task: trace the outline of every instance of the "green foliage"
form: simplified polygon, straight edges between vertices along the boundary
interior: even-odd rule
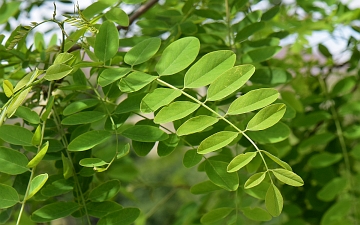
[[[75,13],[62,15],[55,1],[53,14],[44,15],[47,19],[14,28],[8,21],[18,20],[24,12],[31,14],[34,6],[45,8],[45,2],[5,2],[0,8],[0,23],[10,35],[0,35],[0,108],[0,224],[20,224],[51,223],[59,218],[64,223],[109,225],[114,224],[172,224],[179,225],[202,224],[224,225],[251,224],[356,224],[360,220],[357,187],[360,182],[358,160],[360,160],[359,90],[358,41],[355,36],[347,37],[347,51],[351,56],[343,65],[338,62],[334,51],[324,43],[309,47],[308,38],[314,31],[321,30],[333,35],[338,27],[345,26],[357,34],[360,30],[352,20],[357,20],[360,9],[350,10],[346,4],[333,1],[297,1],[292,4],[269,1],[257,10],[252,9],[259,1],[242,0],[208,1],[192,0],[174,1],[114,0],[96,1],[82,10],[77,4]],[[62,34],[60,38],[55,35],[48,42],[47,33],[36,31],[45,23],[50,23]],[[134,10],[130,17],[124,12],[125,8]],[[67,25],[75,26],[77,31],[69,32]],[[289,35],[297,37],[287,46]],[[66,5],[71,1],[59,1]]]

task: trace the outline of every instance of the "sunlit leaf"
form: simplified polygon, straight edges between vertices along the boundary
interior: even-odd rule
[[[6,113],[8,118],[12,117],[13,115],[26,98],[31,89],[31,87],[28,88],[22,91],[21,92],[20,94],[13,98],[7,109]]]
[[[78,136],[73,140],[69,143],[68,148],[69,151],[82,151],[91,149],[91,148],[104,142],[112,136],[112,133],[104,130],[92,130],[94,131],[89,131]]]
[[[119,44],[119,33],[114,23],[110,21],[106,21],[104,22],[103,22],[99,29],[99,31],[97,35],[96,36],[94,50],[95,56],[100,60],[105,62],[106,61],[112,58],[118,52]]]
[[[248,179],[245,183],[244,187],[245,189],[249,189],[254,187],[258,185],[265,179],[266,173],[267,172],[259,172],[261,173],[256,173],[254,174],[250,177]]]
[[[226,71],[219,76],[209,87],[207,93],[207,100],[210,101],[215,101],[220,100],[226,97],[234,92],[244,85],[249,79],[255,71],[255,67],[251,65],[239,65],[241,66],[236,66]]]
[[[129,68],[121,67],[119,68],[111,68],[103,70],[98,78],[98,84],[103,87],[104,87],[118,80],[129,73],[132,70]]]
[[[157,78],[156,76],[152,76],[142,72],[136,71],[129,74],[129,75],[121,79],[118,85],[121,91],[124,92],[134,92],[139,90],[147,85],[153,81]]]
[[[63,78],[71,73],[73,69],[71,66],[64,64],[53,64],[55,65],[51,65],[46,71],[46,75],[45,73],[44,79],[45,79],[49,81],[58,80],[62,78]]]
[[[237,132],[225,131],[220,131],[208,137],[200,143],[200,144],[197,151],[200,154],[206,154],[217,150],[226,146],[232,142],[238,135],[238,133]]]
[[[7,174],[14,175],[24,173],[29,170],[26,166],[28,164],[28,160],[26,156],[18,151],[8,148],[4,147],[0,147],[0,172]]]
[[[43,187],[46,182],[48,178],[48,174],[46,173],[44,174],[42,174],[38,175],[31,180],[30,187],[28,194],[26,197],[26,199],[30,199],[33,196]]]
[[[304,182],[300,176],[291,171],[279,168],[280,169],[273,169],[271,170],[275,177],[282,182],[292,186],[303,186]]]
[[[279,103],[278,103],[266,107],[260,110],[248,123],[246,130],[254,131],[259,130],[263,130],[268,128],[276,124],[283,116],[286,110],[286,108],[285,104]]]
[[[180,136],[182,136],[186,135],[203,131],[203,130],[212,125],[216,123],[220,119],[213,117],[204,115],[200,115],[200,116],[193,117],[188,120],[185,122],[178,128],[176,133]]]
[[[276,186],[272,183],[271,183],[267,191],[265,199],[265,204],[268,211],[272,216],[276,217],[280,215],[283,207],[283,198],[280,192]]]
[[[1,126],[0,127],[0,138],[5,141],[11,144],[18,145],[26,146],[30,146],[32,145],[31,141],[33,136],[33,133],[27,129],[19,126],[13,125],[3,125]]]
[[[38,162],[39,164],[47,152],[49,146],[49,142],[47,141],[41,148],[40,150],[34,157],[27,165],[28,168],[32,168],[38,165]]]
[[[235,172],[239,170],[243,167],[250,163],[253,158],[257,155],[257,152],[245,152],[247,153],[240,154],[235,157],[228,165],[227,168],[227,172]]]
[[[266,151],[261,151],[266,154],[269,158],[280,166],[287,170],[292,171],[292,168],[288,165],[290,164],[288,164],[277,157]]]
[[[178,102],[174,102],[169,105],[162,108],[156,115],[154,119],[154,122],[158,124],[163,123],[171,122],[185,117],[192,113],[193,112],[200,107],[200,105],[192,102],[186,101],[176,101]]]
[[[14,94],[14,89],[12,83],[8,80],[4,80],[3,83],[3,90],[6,96],[9,98]]]
[[[160,108],[161,107],[170,103],[176,98],[180,96],[181,95],[181,91],[176,89],[162,88],[157,88],[152,92],[148,93],[142,100],[141,103],[140,108],[142,112],[147,113],[153,112]]]
[[[156,37],[155,37],[144,40],[133,47],[131,50],[127,52],[124,58],[125,63],[126,63],[133,66],[136,65],[143,63],[147,61],[156,54],[161,44],[161,39]]]
[[[0,209],[8,208],[18,203],[19,201],[19,196],[16,190],[12,187],[4,184],[0,184]]]
[[[155,68],[157,72],[160,76],[171,75],[181,71],[187,67],[195,60],[200,48],[200,43],[198,39],[194,37],[185,37],[173,42],[164,50],[162,55]]]

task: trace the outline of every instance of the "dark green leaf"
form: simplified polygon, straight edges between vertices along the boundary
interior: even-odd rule
[[[190,191],[191,193],[196,195],[201,194],[205,194],[213,191],[222,190],[219,186],[215,185],[214,183],[209,180],[196,184],[190,188]]]
[[[117,29],[113,22],[109,21],[104,21],[106,22],[103,22],[99,29],[99,31],[96,37],[94,51],[95,54],[98,59],[105,62],[106,61],[112,58],[118,52],[119,44],[119,34]]]
[[[309,165],[314,168],[320,168],[327,167],[335,163],[339,162],[342,158],[342,154],[338,153],[335,153],[324,152],[313,155],[308,161]]]
[[[16,111],[14,115],[18,117],[22,118],[30,123],[34,124],[38,124],[40,122],[40,118],[38,114],[29,108],[23,106],[19,106]]]
[[[89,131],[76,137],[76,138],[69,143],[68,148],[69,151],[81,151],[88,150],[99,144],[103,143],[104,142],[112,136],[112,133],[104,130],[95,130],[93,131]]]
[[[129,225],[133,223],[139,216],[140,214],[140,210],[137,208],[123,208],[123,209],[113,212],[103,217],[99,220],[98,225]]]
[[[0,172],[8,174],[13,175],[24,173],[29,169],[26,167],[28,163],[28,160],[26,156],[18,151],[4,147],[0,147]]]
[[[11,144],[17,145],[28,146],[32,146],[32,145],[31,141],[33,136],[32,132],[25,128],[19,126],[13,125],[3,125],[1,126],[0,127],[0,138],[5,141]]]
[[[122,26],[129,26],[129,18],[128,16],[122,9],[118,8],[112,8],[112,9],[105,13],[105,17],[109,20],[114,22]]]
[[[89,194],[89,199],[94,202],[102,202],[112,198],[119,192],[120,188],[120,182],[117,180],[111,180],[101,184],[92,190]]]
[[[258,142],[262,144],[271,143],[277,143],[282,141],[288,138],[290,134],[291,131],[289,127],[285,124],[281,122],[278,122],[273,126],[264,130],[258,131],[248,131],[247,134],[251,139]]]
[[[322,188],[317,194],[317,196],[320,200],[328,202],[333,201],[346,187],[348,182],[346,177],[337,177],[333,179],[324,186]]]
[[[168,134],[156,127],[148,125],[135,125],[130,127],[122,132],[122,135],[132,140],[143,142],[154,142],[164,140],[168,138]]]
[[[228,216],[234,209],[235,208],[224,207],[222,208],[218,208],[210,211],[203,215],[200,220],[202,224],[211,223],[221,220]]]
[[[261,208],[257,207],[253,208],[249,207],[244,207],[246,208],[242,208],[241,210],[246,217],[252,220],[257,221],[268,221],[272,219],[272,217],[268,212]]]
[[[33,213],[31,217],[31,220],[35,222],[42,223],[49,222],[59,218],[65,217],[69,215],[79,209],[79,205],[77,203],[71,202],[65,202],[60,201],[52,203],[51,203],[42,207],[34,212]]]
[[[76,101],[70,104],[64,109],[63,114],[64,116],[68,116],[69,115],[83,110],[88,108],[96,106],[99,102],[99,100],[95,99],[86,99],[82,100]]]
[[[194,166],[198,164],[202,159],[202,155],[198,154],[196,150],[197,149],[191,149],[186,152],[183,159],[183,165],[187,168],[193,167]]]
[[[239,179],[237,173],[228,173],[227,170],[227,166],[228,164],[226,162],[210,160],[207,160],[205,166],[205,171],[210,180],[215,184],[224,189],[230,191],[234,191],[238,189],[239,183]]]
[[[240,30],[237,34],[235,40],[236,42],[240,42],[245,40],[251,36],[252,35],[261,30],[265,27],[265,22],[256,22],[254,23],[249,25]]]
[[[106,115],[104,113],[96,111],[84,111],[86,112],[81,112],[74,114],[71,115],[65,118],[61,121],[61,124],[66,125],[77,125],[81,124],[92,123],[102,119],[105,118]]]
[[[4,184],[0,184],[0,209],[7,208],[8,208],[18,203],[19,201],[19,197],[17,191],[12,187]]]

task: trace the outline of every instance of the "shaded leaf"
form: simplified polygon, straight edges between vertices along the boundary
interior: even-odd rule
[[[235,172],[239,170],[243,167],[250,163],[253,158],[257,155],[257,152],[247,152],[245,153],[237,155],[234,159],[230,160],[232,161],[228,164],[227,168],[227,172],[232,173],[230,172]]]
[[[285,124],[281,122],[279,122],[275,124],[275,125],[264,130],[256,131],[248,131],[247,134],[251,139],[262,144],[271,143],[277,143],[282,141],[288,138],[290,134],[291,131],[289,127]]]
[[[236,66],[226,71],[219,76],[209,87],[207,93],[207,100],[210,101],[215,101],[220,100],[226,97],[234,92],[244,85],[249,79],[255,71],[255,67],[251,65],[239,65],[241,66]]]
[[[226,168],[227,168],[227,164],[226,162],[210,160],[207,160],[205,166],[205,171],[210,180],[215,184],[224,189],[230,191],[234,191],[238,189],[239,183],[239,179],[237,173],[227,173]]]
[[[78,136],[69,143],[68,148],[69,151],[82,151],[90,149],[97,145],[102,143],[104,142],[112,136],[112,133],[104,130],[92,130],[94,131],[89,131]]]
[[[202,155],[198,154],[196,149],[190,149],[192,150],[188,150],[184,155],[183,160],[183,164],[186,168],[190,168],[198,164],[202,159]]]
[[[26,156],[18,151],[8,148],[4,147],[0,147],[0,172],[8,174],[13,175],[24,173],[29,170],[26,166],[28,164],[28,160]]]
[[[267,46],[263,47],[257,48],[248,52],[242,56],[242,62],[245,63],[255,63],[264,61],[269,59],[276,54],[281,50],[281,47],[279,46]]]
[[[99,102],[99,100],[95,99],[83,99],[85,100],[81,100],[73,102],[66,106],[63,112],[64,117],[69,115],[83,110],[88,108],[96,106]]]
[[[110,21],[107,21],[103,22],[99,29],[99,31],[97,35],[96,36],[94,50],[95,56],[100,60],[105,62],[106,61],[112,58],[118,52],[119,44],[119,34],[117,29],[114,23]]]
[[[30,123],[34,124],[38,124],[40,122],[40,118],[38,114],[34,111],[29,108],[23,106],[19,106],[16,111],[14,115],[18,117],[22,118]]]
[[[261,208],[257,207],[253,208],[249,207],[244,207],[246,208],[242,208],[241,210],[246,217],[254,221],[268,221],[272,219],[272,217],[268,212]]]
[[[341,177],[337,177],[333,179],[324,186],[321,189],[317,194],[318,199],[328,202],[332,201],[346,188],[347,184],[348,183],[347,178]]]
[[[84,112],[80,112],[69,116],[64,118],[61,122],[61,124],[66,125],[77,125],[81,124],[92,123],[100,120],[104,118],[107,115],[102,112],[96,111],[86,111]]]
[[[123,208],[123,209],[110,213],[107,215],[101,218],[97,224],[100,225],[129,225],[133,223],[139,216],[140,214],[140,210],[137,208]]]
[[[240,42],[245,40],[255,33],[261,30],[265,27],[265,22],[255,22],[245,27],[239,31],[238,32],[235,39],[236,42]]]
[[[217,150],[226,146],[232,142],[238,135],[238,133],[237,132],[225,131],[220,131],[208,137],[200,143],[200,144],[197,151],[200,154],[206,154]]]
[[[7,117],[9,118],[13,116],[13,115],[26,98],[28,94],[31,89],[31,87],[28,88],[22,91],[21,92],[20,94],[13,98],[6,111]]]
[[[194,185],[190,188],[190,192],[193,194],[197,195],[200,194],[205,194],[214,191],[218,190],[222,190],[222,188],[216,185],[212,182],[209,180],[207,180]]]
[[[129,74],[129,75],[121,79],[118,85],[121,91],[124,92],[134,92],[139,90],[147,85],[153,81],[157,78],[156,76],[152,76],[142,72],[136,71]]]
[[[17,192],[13,187],[3,184],[0,183],[0,209],[8,208],[18,203],[19,201],[19,196]]]
[[[164,51],[160,59],[156,65],[155,69],[160,76],[167,75],[171,75],[181,71],[187,67],[195,60],[200,48],[200,43],[198,39],[194,37],[186,37],[175,41],[168,46]]]
[[[120,188],[120,182],[117,180],[111,180],[101,184],[92,190],[91,191],[89,194],[89,199],[94,202],[100,202],[105,201],[114,197],[119,192]]]
[[[285,114],[286,108],[285,104],[279,103],[278,103],[266,107],[262,109],[248,122],[246,130],[254,131],[259,130],[263,130],[268,128],[276,124],[283,116]]]
[[[104,87],[118,80],[128,74],[131,70],[130,68],[121,67],[119,68],[112,68],[103,70],[98,78],[98,84],[103,87]]]
[[[32,132],[25,128],[19,126],[13,125],[3,125],[1,126],[0,127],[0,138],[6,142],[12,144],[17,145],[28,146],[32,146],[32,145],[31,141],[33,136]]]
[[[143,142],[154,142],[164,140],[168,138],[168,134],[156,127],[148,125],[135,125],[128,128],[122,132],[122,135],[132,140]]]
[[[103,202],[90,202],[86,204],[87,210],[89,214],[90,215],[99,218],[101,218],[112,212],[120,210],[124,208],[119,204],[113,201],[105,201]]]
[[[327,167],[335,163],[339,162],[342,158],[342,154],[338,153],[333,154],[333,153],[326,152],[322,152],[314,155],[308,160],[309,165],[314,168],[320,168]]]
[[[31,220],[35,222],[42,223],[49,222],[56,219],[68,216],[74,212],[79,209],[79,205],[77,203],[71,202],[65,202],[60,201],[52,203],[51,203],[40,208],[33,212],[32,217],[31,215]]]
[[[235,208],[224,207],[222,208],[220,208],[214,209],[208,212],[201,217],[200,222],[203,224],[208,223],[212,223],[223,219],[229,215],[234,209]]]

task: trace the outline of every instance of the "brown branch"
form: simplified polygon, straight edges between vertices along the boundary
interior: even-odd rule
[[[127,28],[134,23],[134,21],[140,17],[142,15],[147,12],[150,8],[156,4],[159,0],[149,0],[149,1],[145,3],[146,4],[140,6],[135,12],[130,15],[129,20],[129,26],[127,26],[127,27],[118,25],[117,28],[117,30],[125,29],[129,29]],[[67,52],[71,52],[75,51],[79,49],[81,49],[81,45],[77,44],[76,44],[70,48]]]

